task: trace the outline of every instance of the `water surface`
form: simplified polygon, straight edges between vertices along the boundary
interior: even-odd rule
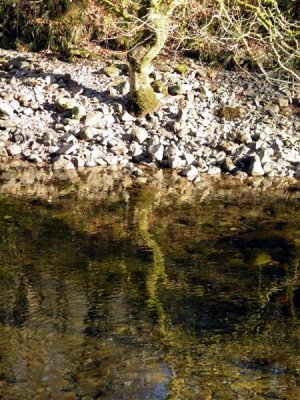
[[[239,185],[230,188],[203,185],[198,188],[182,186],[176,189],[143,184],[116,185],[114,180],[97,189],[84,179],[85,189],[81,192],[80,181],[54,181],[44,191],[40,189],[8,194],[8,185],[2,182],[0,208],[0,397],[6,400],[29,399],[89,400],[94,399],[168,400],[285,399],[300,399],[300,270],[300,221],[298,187],[289,187],[273,194],[271,188],[258,191],[255,184],[242,191]]]

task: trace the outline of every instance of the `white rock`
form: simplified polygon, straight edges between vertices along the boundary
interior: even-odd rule
[[[248,174],[252,176],[262,176],[266,173],[265,172],[262,166],[259,158],[258,155],[254,155],[252,158],[248,171]]]
[[[130,146],[130,150],[132,154],[133,157],[136,157],[142,154],[143,153],[143,149],[141,145],[136,142],[133,142]]]
[[[89,111],[86,116],[85,122],[85,126],[91,126],[97,128],[104,129],[106,125],[102,112],[98,111]]]
[[[184,157],[188,165],[190,165],[195,161],[195,157],[190,153],[184,153]]]
[[[130,172],[130,175],[134,177],[139,177],[144,175],[144,172],[139,168],[138,167],[134,167]]]
[[[79,135],[81,139],[88,141],[92,140],[93,138],[99,134],[100,130],[96,128],[91,126],[86,126],[88,127],[84,127],[82,131],[81,131]]]
[[[108,114],[104,116],[103,119],[105,121],[106,127],[110,128],[115,122],[115,119],[113,115],[112,114]]]
[[[267,148],[259,151],[258,155],[260,159],[262,165],[266,164],[264,163],[268,163],[272,160],[271,159],[270,157],[274,155],[274,153],[273,149],[269,148]]]
[[[135,120],[135,118],[130,114],[126,111],[125,110],[122,116],[121,115],[121,120],[124,122],[131,122]]]
[[[170,156],[172,157],[168,157],[168,165],[173,169],[182,168],[185,164],[186,162],[181,157],[175,156]]]
[[[27,116],[30,116],[34,114],[34,110],[30,108],[24,108],[23,110],[23,114]]]
[[[185,177],[189,180],[192,181],[198,177],[199,173],[198,174],[198,170],[195,166],[191,165],[186,169],[182,171],[181,170],[181,175]]]
[[[221,174],[222,171],[220,170],[222,169],[216,166],[209,166],[207,172],[208,175],[216,175]]]
[[[284,108],[289,106],[289,100],[287,98],[279,97],[278,100],[278,104],[280,108]]]
[[[90,154],[91,155],[91,159],[95,160],[101,158],[103,155],[103,153],[98,147],[94,146]]]
[[[167,157],[172,158],[180,157],[181,153],[178,147],[175,143],[171,143],[168,147],[166,151],[166,153]]]
[[[161,144],[157,144],[150,146],[148,150],[150,154],[155,161],[161,161],[163,159],[164,151],[164,146]]]
[[[65,158],[62,156],[60,156],[53,164],[53,169],[56,170],[61,170],[59,169],[66,170],[70,170],[75,169],[75,167],[73,163],[69,160]]]
[[[7,150],[8,154],[12,156],[18,155],[20,154],[22,149],[21,148],[20,146],[16,144],[11,144],[13,145],[8,146],[6,150]]]
[[[0,114],[5,115],[11,117],[13,116],[14,112],[13,108],[8,104],[2,101],[0,101]]]
[[[142,144],[148,137],[148,133],[145,128],[139,127],[135,127],[131,133],[133,138],[140,144]]]
[[[72,161],[75,166],[76,167],[81,168],[79,167],[84,167],[85,163],[85,161],[80,157],[74,157],[72,160]]]
[[[58,96],[56,99],[56,103],[55,103],[58,110],[62,112],[67,110],[71,110],[76,106],[76,102],[72,99],[62,96]]]
[[[300,155],[299,151],[298,151],[294,149],[289,149],[291,150],[287,150],[283,152],[282,153],[282,157],[286,160],[291,163],[300,163]]]

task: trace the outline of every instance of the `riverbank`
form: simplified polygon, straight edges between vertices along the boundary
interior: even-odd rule
[[[187,68],[160,59],[153,75],[154,85],[161,100],[161,108],[152,115],[142,118],[134,117],[126,111],[126,99],[129,91],[127,66],[124,61],[94,60],[77,59],[75,63],[68,63],[49,56],[0,50],[0,163],[24,161],[39,167],[49,166],[53,170],[73,170],[77,168],[108,167],[116,166],[132,177],[143,177],[147,168],[156,171],[163,168],[171,168],[195,183],[204,175],[218,175],[228,173],[242,178],[253,177],[300,177],[300,94],[292,88],[270,86],[261,75],[207,69],[195,61],[187,60]]]

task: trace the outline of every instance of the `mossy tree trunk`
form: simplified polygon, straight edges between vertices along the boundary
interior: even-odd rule
[[[153,70],[153,62],[164,46],[168,38],[170,29],[170,19],[173,14],[174,10],[185,2],[185,0],[175,0],[171,1],[161,0],[149,0],[144,2],[143,10],[145,14],[143,31],[137,44],[128,52],[128,56],[130,83],[130,106],[131,110],[139,114],[144,115],[154,111],[158,106],[158,101],[151,85],[150,75]]]

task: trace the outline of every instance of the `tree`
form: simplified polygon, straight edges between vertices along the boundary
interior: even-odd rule
[[[139,114],[144,115],[155,110],[158,106],[158,101],[155,93],[151,85],[150,75],[153,70],[153,61],[158,55],[164,46],[169,36],[170,28],[170,20],[176,8],[184,4],[187,0],[142,0],[135,4],[137,9],[135,15],[129,13],[126,4],[126,0],[121,1],[119,6],[109,0],[101,0],[108,6],[118,15],[122,16],[125,20],[134,22],[138,21],[139,25],[134,39],[132,48],[128,52],[127,58],[129,65],[130,91],[130,108],[135,112]]]

